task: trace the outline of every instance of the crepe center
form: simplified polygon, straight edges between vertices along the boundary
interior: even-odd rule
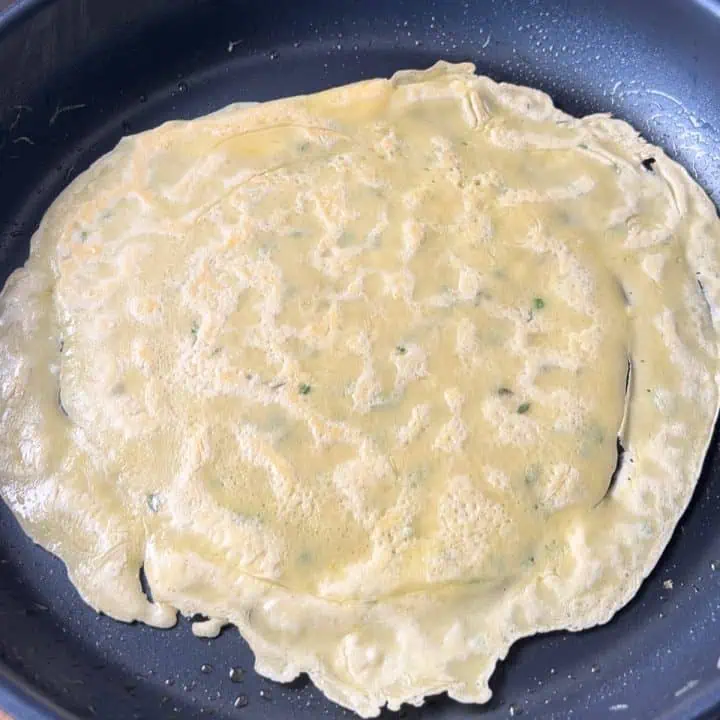
[[[439,123],[429,110],[358,130],[352,139],[332,130],[277,126],[216,144],[201,136],[195,146],[156,156],[146,171],[153,204],[136,193],[95,206],[57,251],[59,277],[54,297],[63,339],[59,398],[85,448],[124,489],[131,512],[142,515],[148,538],[234,562],[241,571],[289,588],[334,599],[370,599],[452,583],[505,584],[550,552],[572,518],[592,511],[605,495],[618,460],[617,439],[624,413],[630,342],[623,289],[597,253],[607,223],[593,213],[594,204],[612,189],[612,168],[595,167],[592,183],[583,174],[583,160],[563,154],[523,153],[523,162],[451,118]]]

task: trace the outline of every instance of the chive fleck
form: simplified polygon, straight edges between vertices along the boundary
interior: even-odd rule
[[[298,388],[298,392],[302,395],[307,395],[309,394],[311,390],[311,386],[310,385],[306,383],[301,383]]]
[[[191,334],[193,338],[194,343],[197,339],[198,334],[199,330],[199,324],[197,321],[193,321],[191,327]]]
[[[396,352],[400,355],[405,355],[407,351],[406,347],[402,346],[403,345],[399,345],[397,346],[396,347]]]
[[[338,239],[338,247],[346,247],[352,243],[354,238],[354,234],[348,231],[343,231]]]
[[[518,414],[523,414],[527,413],[530,409],[530,403],[528,402],[524,402],[518,406],[517,411]]]
[[[598,444],[602,444],[604,441],[604,433],[602,429],[599,425],[593,423],[588,427],[587,431],[587,435],[588,439]]]
[[[512,390],[510,388],[503,386],[502,386],[498,388],[497,393],[500,396],[510,396],[514,394]]]
[[[545,307],[545,303],[543,299],[539,297],[535,297],[533,301],[533,304],[534,308],[539,310],[544,308]]]
[[[529,485],[536,483],[540,479],[541,473],[541,467],[537,464],[532,464],[526,469],[525,476],[525,482]]]

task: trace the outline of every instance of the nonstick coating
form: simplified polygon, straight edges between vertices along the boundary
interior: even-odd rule
[[[720,197],[720,7],[717,0],[435,2],[431,0],[273,0],[207,3],[198,0],[32,0],[20,3],[0,18],[0,280],[26,259],[29,238],[44,211],[63,186],[126,134],[154,126],[165,119],[197,116],[237,100],[260,100],[315,90],[408,67],[426,67],[439,58],[475,61],[483,74],[548,90],[560,107],[572,113],[611,112],[629,121],[686,166],[717,202]],[[352,715],[327,701],[304,677],[287,687],[262,679],[252,671],[252,654],[234,629],[209,642],[193,638],[186,620],[169,632],[119,623],[91,611],[71,587],[61,562],[27,540],[5,506],[0,503],[0,704],[22,720],[44,717],[147,718],[251,718],[258,720],[341,718]],[[493,679],[494,700],[483,708],[456,704],[443,696],[400,713],[407,718],[568,718],[599,719],[720,717],[720,528],[720,462],[717,432],[695,498],[663,559],[631,604],[606,626],[578,634],[556,633],[517,642]],[[241,683],[229,680],[231,667],[244,670]]]

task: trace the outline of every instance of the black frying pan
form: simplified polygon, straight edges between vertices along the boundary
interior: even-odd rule
[[[0,16],[0,282],[25,259],[31,234],[54,196],[73,178],[126,134],[156,125],[166,119],[199,115],[234,101],[259,100],[315,90],[408,67],[426,67],[439,58],[475,61],[481,73],[547,90],[562,109],[575,114],[607,110],[627,120],[685,165],[716,201],[720,198],[720,0],[465,0],[240,0],[232,3],[197,0],[25,0]],[[55,717],[136,718],[252,718],[256,720],[338,718],[351,715],[330,703],[305,679],[284,687],[253,674],[251,651],[233,630],[210,642],[194,639],[186,621],[170,632],[125,625],[97,615],[80,601],[59,561],[32,544],[0,502],[0,704],[21,720]],[[484,708],[456,704],[443,697],[431,699],[425,708],[403,710],[405,718],[488,718],[677,719],[720,716],[720,466],[716,433],[695,498],[662,560],[631,604],[606,626],[578,634],[557,633],[517,642],[493,679],[494,699]],[[231,666],[245,670],[241,683],[227,677]]]

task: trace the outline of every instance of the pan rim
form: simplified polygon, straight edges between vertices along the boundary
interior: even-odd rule
[[[77,720],[78,716],[62,709],[29,682],[10,669],[4,661],[0,661],[0,709],[12,715],[9,716],[31,720]],[[19,25],[29,21],[45,7],[57,2],[57,0],[16,0],[0,12],[0,42]]]
[[[0,11],[0,42],[4,37],[15,25],[29,20],[33,17],[46,6],[56,4],[59,0],[15,0],[6,8]]]
[[[11,718],[23,718],[23,720],[78,720],[78,716],[63,709],[48,698],[40,690],[8,668],[4,662],[0,661],[0,709],[10,714]]]

